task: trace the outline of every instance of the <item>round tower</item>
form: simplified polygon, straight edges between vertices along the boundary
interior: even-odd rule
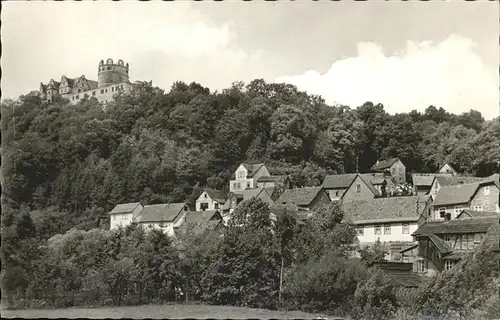
[[[111,85],[130,81],[129,80],[129,67],[128,63],[124,64],[123,60],[118,60],[116,65],[110,57],[106,61],[102,60],[100,61],[98,69],[98,86],[99,88]]]

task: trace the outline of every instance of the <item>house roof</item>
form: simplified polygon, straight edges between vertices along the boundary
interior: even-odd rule
[[[417,221],[425,208],[428,198],[423,196],[409,196],[405,197],[400,197],[378,198],[367,200],[346,202],[341,205],[345,214],[345,218],[359,224],[382,222],[394,222]]]
[[[130,213],[134,211],[137,206],[141,205],[140,202],[136,202],[132,203],[128,203],[120,204],[116,205],[110,213],[109,212],[110,215],[115,214],[119,214]]]
[[[269,176],[262,176],[257,179],[257,182],[280,182],[284,181],[287,177],[286,175],[273,175]]]
[[[434,200],[434,205],[447,205],[467,203],[472,199],[479,187],[489,184],[496,184],[494,177],[487,177],[489,178],[484,178],[478,182],[468,183],[450,185],[440,188],[439,191]],[[440,177],[436,177],[439,179]]]
[[[437,221],[427,222],[418,228],[412,235],[415,236],[429,236],[433,234],[454,234],[477,233],[485,233],[495,222],[499,218],[495,217],[484,217],[482,218],[460,219],[455,219],[447,221]]]
[[[499,215],[500,215],[499,213],[495,212],[480,211],[476,211],[468,209],[464,209],[456,218],[457,219],[478,218],[485,217],[495,217]]]
[[[440,172],[447,164],[448,166],[451,170],[453,174],[457,175],[458,173],[449,163],[445,163],[439,168],[438,172]]]
[[[487,178],[476,177],[464,176],[436,176],[435,178],[439,183],[440,187],[446,186],[471,183],[482,181]]]
[[[242,163],[242,164],[248,172],[247,175],[248,179],[249,178],[253,177],[256,172],[262,167],[264,166],[264,163],[251,164],[247,163]]]
[[[438,251],[442,254],[446,254],[452,252],[452,250],[449,245],[445,241],[434,234],[430,234],[429,237],[430,241],[434,244]]]
[[[377,184],[381,184],[383,181],[385,179],[382,179],[382,182],[378,183],[375,182],[381,178],[371,175],[373,174],[359,174],[358,176],[363,180],[370,190],[375,196],[380,196],[380,194],[374,185]]]
[[[239,191],[234,191],[234,195],[235,193],[237,197],[242,197],[244,201],[253,197],[257,197],[260,193],[264,191],[266,193],[265,188],[254,188],[250,189],[247,189]]]
[[[349,174],[345,174],[327,175],[325,178],[323,182],[323,188],[328,189],[345,189],[349,187],[355,178],[357,174],[355,173],[347,173]]]
[[[216,228],[222,222],[222,218],[218,210],[209,210],[205,211],[192,211],[186,212],[185,219],[184,223],[177,228],[176,227],[176,232],[182,233],[186,233],[188,232],[192,233],[197,234],[201,233],[207,230],[212,230]]]
[[[390,168],[395,162],[399,160],[399,158],[395,157],[397,158],[391,158],[380,161],[377,161],[371,168],[372,171],[376,171],[383,170]]]
[[[451,177],[452,175],[449,173],[436,173],[432,174],[426,173],[413,173],[412,176],[413,185],[416,186],[426,186],[431,187],[435,177],[438,176],[447,176]]]
[[[278,198],[277,203],[287,204],[291,203],[295,204],[299,206],[306,206],[310,204],[317,196],[323,189],[322,187],[304,187],[302,188],[297,188],[285,190],[285,192]]]
[[[225,203],[227,199],[227,195],[222,191],[208,188],[207,187],[204,191],[207,193],[210,198],[220,203]]]
[[[143,208],[136,219],[137,222],[162,222],[160,221],[169,222],[173,222],[184,209],[186,207],[186,203],[168,203],[166,204],[162,204],[148,205]]]

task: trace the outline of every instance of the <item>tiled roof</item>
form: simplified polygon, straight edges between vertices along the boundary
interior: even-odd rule
[[[319,192],[323,192],[323,187],[304,187],[302,188],[298,188],[285,190],[285,192],[278,198],[277,203],[288,204],[295,204],[299,206],[306,206],[310,204],[317,196]]]
[[[436,178],[439,183],[440,187],[446,186],[462,184],[474,183],[475,182],[483,181],[485,178],[476,177],[464,176],[436,176]]]
[[[421,196],[409,196],[405,197],[400,197],[378,198],[368,200],[348,202],[341,204],[345,214],[345,218],[357,223],[361,223],[391,221],[417,221],[424,210],[427,202],[427,197]]]
[[[385,160],[379,161],[380,162],[374,164],[371,168],[371,170],[375,171],[382,170],[389,168],[398,160],[400,159],[396,157],[397,158],[390,158]]]
[[[287,177],[286,175],[273,175],[269,176],[262,176],[257,179],[257,182],[280,182],[284,181]]]
[[[223,191],[207,188],[206,187],[205,191],[211,199],[212,199],[220,203],[225,203],[227,199],[227,196]]]
[[[436,173],[432,174],[426,173],[413,173],[412,176],[413,185],[416,186],[426,186],[430,187],[432,184],[436,176],[447,176],[451,177],[452,175],[448,173]]]
[[[98,81],[92,80],[88,80],[87,78],[87,81],[90,87],[90,90],[93,90],[98,88]]]
[[[134,211],[136,207],[140,205],[140,202],[136,202],[132,203],[128,203],[120,204],[116,205],[113,209],[109,214],[118,214],[129,213]]]
[[[253,177],[254,174],[263,166],[264,166],[264,163],[252,164],[246,163],[242,163],[242,164],[247,170],[248,171],[247,176],[249,178]]]
[[[325,178],[323,182],[323,187],[326,189],[340,189],[340,188],[344,189],[349,187],[355,178],[357,174],[355,173],[347,173],[349,174],[345,174],[327,175]]]
[[[163,221],[166,222],[173,222],[184,209],[187,203],[168,203],[166,204],[147,205],[143,208],[136,219],[137,222],[159,222]]]
[[[206,230],[212,230],[222,223],[222,218],[218,210],[208,210],[206,211],[190,211],[186,213],[184,223],[180,227],[176,228],[176,232],[182,233],[191,232],[195,234],[198,234]]]
[[[446,254],[450,252],[452,252],[452,250],[449,245],[445,241],[434,234],[430,234],[432,235],[429,235],[429,238],[441,254]]]
[[[431,222],[427,222],[418,228],[412,235],[415,236],[429,236],[433,234],[453,234],[476,233],[485,233],[495,222],[499,218],[493,217],[485,217],[483,218],[459,219],[455,219],[447,221],[441,222],[435,221]]]
[[[235,191],[234,193],[243,197],[243,200],[245,200],[249,199],[253,197],[257,197],[257,196],[266,189],[263,188],[254,188],[250,189],[247,189],[239,191]]]
[[[479,187],[486,184],[495,183],[494,177],[490,177],[486,178],[482,178],[479,182],[467,183],[450,185],[440,188],[438,193],[435,198],[434,205],[445,205],[460,204],[469,202]],[[437,177],[438,179],[443,177]]]
[[[464,209],[456,218],[457,219],[477,218],[486,217],[495,217],[500,215],[500,213],[494,212],[480,211],[476,211],[468,209]]]

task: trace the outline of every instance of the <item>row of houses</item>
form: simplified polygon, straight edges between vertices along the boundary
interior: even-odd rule
[[[452,268],[467,252],[477,247],[500,213],[500,186],[498,174],[483,178],[462,176],[447,163],[436,173],[413,173],[411,194],[404,196],[394,196],[406,183],[406,169],[401,159],[395,158],[375,163],[370,173],[354,173],[330,175],[326,176],[321,186],[293,188],[289,177],[285,175],[272,175],[264,163],[253,164],[243,163],[236,169],[229,182],[229,193],[218,190],[204,189],[195,202],[193,211],[184,203],[149,205],[144,206],[140,203],[119,204],[110,213],[110,229],[134,223],[142,224],[147,228],[159,228],[173,237],[195,222],[198,229],[223,227],[231,217],[235,209],[245,200],[257,198],[268,204],[276,215],[284,206],[296,212],[301,219],[307,219],[318,207],[337,201],[345,211],[345,219],[352,221],[356,226],[358,239],[362,246],[368,246],[380,241],[387,250],[386,261],[396,263],[403,269],[417,274],[430,275]]]

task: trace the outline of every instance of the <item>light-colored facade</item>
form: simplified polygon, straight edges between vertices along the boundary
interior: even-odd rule
[[[241,164],[235,171],[234,179],[230,180],[229,191],[232,192],[255,188],[257,187],[257,181],[259,177],[270,176],[270,174],[268,170],[264,164]]]
[[[453,175],[455,176],[459,174],[457,172],[450,164],[446,163],[438,170],[438,173],[449,174]]]
[[[402,184],[406,183],[406,168],[402,161],[398,158],[393,158],[385,160],[379,161],[371,167],[372,172],[384,172],[386,175],[391,176],[396,184]]]
[[[112,101],[117,94],[130,92],[133,86],[129,81],[129,65],[124,63],[121,59],[114,63],[112,59],[107,59],[105,63],[102,59],[98,67],[98,81],[90,80],[86,79],[84,75],[77,78],[69,78],[63,75],[60,82],[57,82],[52,79],[46,85],[41,82],[39,92],[43,101],[51,102],[57,97],[65,98],[72,104],[76,104],[86,98],[95,98],[100,102],[106,103]]]
[[[381,242],[413,242],[413,238],[412,233],[418,229],[418,224],[417,219],[407,219],[412,221],[394,221],[390,219],[383,221],[372,222],[368,221],[362,222],[353,222],[356,226],[358,238],[360,244],[370,244],[374,243],[378,240]]]
[[[206,188],[202,193],[197,199],[195,203],[195,211],[207,211],[220,210],[226,201],[225,197],[219,194],[222,192],[216,191],[212,191]]]
[[[109,213],[110,217],[110,230],[112,230],[121,227],[125,227],[131,224],[141,211],[143,207],[138,201],[137,203],[119,204]]]

